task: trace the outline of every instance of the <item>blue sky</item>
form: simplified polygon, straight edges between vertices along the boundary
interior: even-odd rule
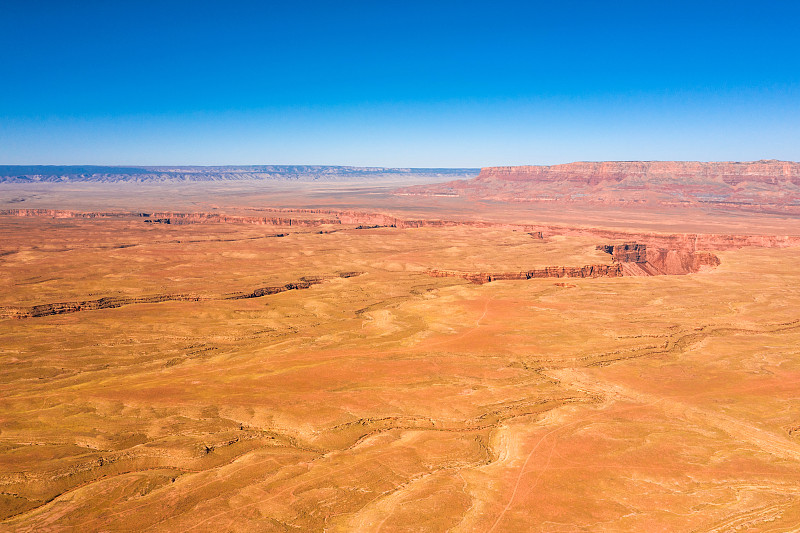
[[[800,2],[666,2],[628,1],[491,2],[168,2],[0,0],[0,164],[333,164],[389,166],[478,166],[512,164],[548,164],[581,160],[657,159],[704,160],[800,159]]]

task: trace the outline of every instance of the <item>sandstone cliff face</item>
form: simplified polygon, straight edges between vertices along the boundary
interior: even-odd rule
[[[674,249],[658,248],[639,243],[627,243],[620,245],[600,245],[596,248],[612,255],[612,262],[621,264],[625,276],[682,275],[698,272],[712,268],[720,264],[719,258],[712,253],[695,251],[690,249]]]
[[[658,249],[656,250],[648,250],[647,257],[647,261],[644,268],[646,275],[681,275],[694,273],[710,269],[720,264],[719,258],[714,254],[707,252],[693,252],[681,250],[677,250]]]
[[[531,202],[563,202],[583,204],[609,204],[622,207],[639,204],[655,204],[671,206],[703,205],[729,209],[779,210],[783,212],[800,212],[800,163],[769,160],[750,162],[664,162],[657,161],[612,162],[583,162],[546,166],[490,167],[482,169],[478,178],[410,187],[398,190],[398,194],[439,195],[459,196],[500,201]]]

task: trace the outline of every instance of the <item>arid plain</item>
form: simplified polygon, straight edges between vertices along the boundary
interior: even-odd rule
[[[794,531],[800,526],[800,219],[790,208],[752,208],[689,201],[676,205],[640,198],[624,206],[607,190],[602,203],[523,202],[438,191],[435,184],[397,191],[398,183],[234,183],[5,183],[0,195],[0,530],[19,531]]]

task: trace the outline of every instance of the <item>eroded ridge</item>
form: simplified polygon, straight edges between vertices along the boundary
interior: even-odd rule
[[[292,282],[277,286],[262,287],[249,291],[244,291],[223,295],[179,294],[162,294],[139,297],[104,297],[93,300],[41,304],[28,307],[0,307],[0,318],[11,318],[18,319],[40,317],[83,311],[118,308],[126,305],[161,303],[171,301],[187,301],[194,302],[216,300],[231,300],[255,298],[276,294],[287,291],[307,289],[333,278],[321,276],[302,277],[297,282]],[[357,276],[364,272],[341,272],[337,277],[346,278]]]

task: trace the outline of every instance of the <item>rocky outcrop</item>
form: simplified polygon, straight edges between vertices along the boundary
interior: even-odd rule
[[[183,294],[163,294],[143,297],[105,297],[94,300],[42,304],[29,307],[6,307],[0,308],[0,318],[22,318],[39,317],[83,311],[118,308],[127,305],[149,303],[160,303],[168,301],[198,301],[210,299],[202,296]]]
[[[643,204],[657,204],[669,206],[683,206],[700,205],[729,209],[749,209],[785,212],[800,212],[800,163],[770,160],[748,162],[611,161],[607,162],[581,162],[547,166],[490,167],[483,169],[475,179],[414,186],[396,190],[396,194],[413,194],[435,196],[447,195],[499,201],[528,202],[553,202],[585,204],[609,204],[622,207]]]
[[[647,262],[647,257],[646,253],[647,249],[646,245],[634,243],[626,243],[621,245],[599,245],[595,248],[612,255],[613,261],[617,262],[626,263],[632,262],[641,263]]]
[[[330,279],[322,276],[307,276],[302,278],[298,281],[279,286],[264,287],[256,289],[252,291],[235,293],[226,296],[225,299],[243,299],[256,298],[276,294],[287,291],[294,290],[306,289]],[[354,272],[343,272],[338,274],[337,277],[342,278],[349,278],[363,274],[363,272]]]
[[[682,275],[699,272],[720,265],[720,259],[713,253],[690,250],[656,248],[639,243],[625,243],[620,245],[600,245],[596,248],[612,255],[612,261],[622,266],[623,271],[626,276]]]
[[[646,263],[629,263],[624,265],[625,275],[682,275],[700,272],[714,268],[720,264],[720,259],[714,254],[707,252],[691,252],[680,250],[655,249],[657,250],[648,250]]]
[[[581,267],[547,267],[520,272],[467,272],[451,270],[431,270],[427,273],[434,277],[457,277],[465,279],[473,283],[480,284],[501,280],[524,280],[542,278],[589,278],[635,276],[682,275],[699,272],[719,265],[720,261],[718,257],[708,252],[703,252],[656,248],[649,247],[645,244],[632,242],[616,245],[597,245],[597,249],[612,255],[612,264],[589,265]]]

